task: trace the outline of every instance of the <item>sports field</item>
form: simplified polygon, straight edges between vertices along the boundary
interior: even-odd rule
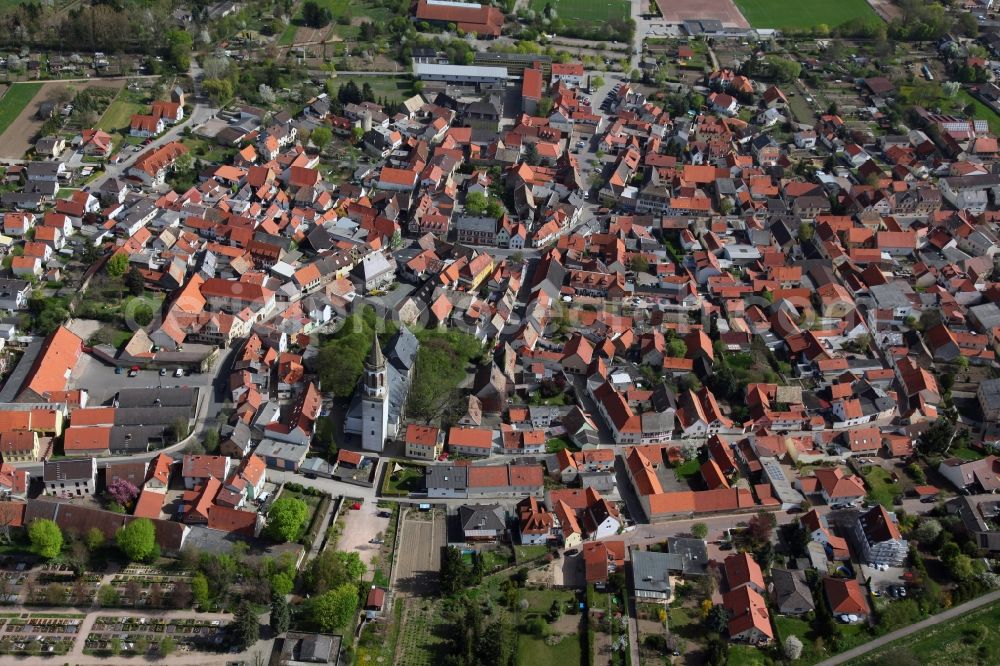
[[[42,83],[18,83],[11,85],[0,101],[0,135],[13,123],[42,87]]]
[[[787,29],[808,29],[821,24],[833,28],[847,21],[859,17],[876,21],[880,20],[871,8],[866,0],[797,0],[793,2],[786,0],[735,0],[735,4],[753,27]]]
[[[583,22],[600,23],[617,18],[628,18],[630,14],[628,0],[531,0],[530,7],[537,12],[542,12],[548,3],[556,10],[558,18],[567,23]]]

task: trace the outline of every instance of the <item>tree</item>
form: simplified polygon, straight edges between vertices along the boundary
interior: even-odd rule
[[[722,605],[713,605],[705,620],[706,627],[711,631],[721,634],[727,631],[729,619],[727,610]]]
[[[242,651],[247,649],[256,643],[259,638],[259,624],[258,619],[251,605],[245,600],[240,603],[228,628],[234,640],[237,647]]]
[[[133,607],[137,605],[141,595],[141,588],[136,580],[130,580],[126,585],[124,592],[126,598]]]
[[[161,657],[166,657],[173,653],[176,649],[176,644],[174,640],[171,636],[166,636],[159,642],[158,651]]]
[[[124,282],[131,295],[140,296],[144,293],[144,281],[141,274],[136,266],[130,266],[130,267],[124,277]]]
[[[785,655],[789,660],[794,661],[800,658],[803,650],[803,645],[800,639],[794,635],[790,635],[785,641],[783,646]]]
[[[592,89],[600,88],[604,86],[605,82],[604,78],[600,76],[592,76],[590,82]]]
[[[307,589],[313,593],[320,594],[348,582],[358,583],[365,572],[365,566],[356,552],[343,552],[327,549],[313,559],[304,575],[304,583]]]
[[[482,192],[474,191],[467,194],[465,201],[465,212],[470,215],[475,216],[480,216],[485,213],[487,205],[487,198]]]
[[[785,83],[791,82],[798,78],[801,73],[801,64],[794,59],[770,55],[765,59],[770,68],[771,74],[777,81]]]
[[[120,278],[127,272],[129,265],[128,257],[123,251],[112,256],[108,261],[106,265],[106,269],[109,275],[114,278]]]
[[[636,273],[644,273],[648,271],[649,267],[649,262],[644,256],[636,254],[631,261],[631,268]]]
[[[206,610],[210,607],[210,597],[207,577],[201,572],[196,572],[191,580],[190,591],[194,600],[199,609]]]
[[[936,456],[945,454],[950,446],[955,431],[954,426],[947,418],[938,418],[933,422],[931,426],[920,435],[917,443],[917,447],[921,454],[928,456]]]
[[[155,527],[148,518],[140,518],[129,522],[116,533],[116,542],[123,553],[131,562],[148,561],[158,554],[158,547],[156,541]]]
[[[441,591],[443,596],[451,596],[465,588],[469,573],[461,553],[456,547],[447,546],[442,553],[439,581]]]
[[[127,506],[137,498],[139,494],[139,490],[136,486],[126,479],[122,478],[116,478],[107,485],[107,494],[114,500],[123,506]]]
[[[55,522],[47,519],[37,519],[30,524],[28,531],[28,536],[34,552],[45,559],[52,559],[60,554],[63,543],[63,536],[61,530]]]
[[[66,602],[67,594],[64,585],[54,582],[45,587],[45,601],[50,605],[62,605]]]
[[[666,350],[669,357],[676,358],[684,358],[688,352],[687,345],[683,339],[676,337],[672,337],[666,344]]]
[[[691,532],[695,538],[700,539],[705,539],[708,533],[708,527],[703,523],[696,523],[691,527]]]
[[[918,526],[911,532],[911,536],[922,544],[929,544],[937,540],[942,531],[942,525],[936,520],[932,518],[923,518]]]
[[[773,513],[765,511],[760,511],[749,520],[747,529],[751,540],[758,545],[762,545],[770,542],[773,531],[776,524],[776,519]]]
[[[224,78],[220,79],[206,79],[202,81],[202,90],[216,106],[222,106],[228,103],[233,97],[234,91],[232,82],[229,79]]]
[[[359,601],[358,585],[352,583],[346,583],[313,598],[307,603],[308,615],[320,631],[331,632],[346,625],[357,608]]]
[[[268,511],[265,532],[269,537],[281,543],[285,543],[296,540],[308,515],[308,507],[305,502],[297,498],[281,497],[274,502]]]
[[[283,595],[275,594],[272,597],[270,611],[270,626],[272,630],[276,635],[281,634],[288,630],[290,622],[290,613],[287,601]]]
[[[303,22],[308,26],[314,28],[322,28],[329,24],[333,18],[332,13],[328,8],[321,6],[313,0],[309,0],[303,4],[302,12]]]
[[[309,140],[316,146],[319,151],[321,151],[332,141],[332,131],[327,127],[321,126],[314,129]]]
[[[119,594],[115,586],[111,584],[101,585],[98,591],[98,601],[101,607],[109,607],[118,606],[120,599]]]
[[[174,587],[170,594],[170,606],[176,609],[186,609],[190,608],[193,597],[192,589],[192,585],[184,581],[180,581],[174,584]],[[207,595],[207,580],[205,594]]]
[[[548,117],[552,111],[554,103],[552,99],[548,97],[541,97],[537,104],[537,117]]]

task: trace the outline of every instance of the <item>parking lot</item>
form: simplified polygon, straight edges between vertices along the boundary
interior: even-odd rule
[[[130,376],[127,368],[122,370],[122,374],[116,374],[115,368],[104,363],[89,354],[82,354],[69,380],[69,389],[85,389],[90,393],[90,404],[102,404],[109,400],[122,388],[146,388],[188,386],[198,386],[205,387],[211,385],[214,373],[187,374],[179,378],[174,376],[173,370],[169,368],[166,375],[161,376],[158,370],[139,370],[135,376]]]
[[[889,567],[885,570],[883,570],[863,564],[860,567],[862,577],[869,580],[871,591],[880,593],[878,595],[885,595],[888,587],[902,586],[906,584],[902,577],[907,569],[899,567]]]
[[[396,588],[403,594],[418,595],[437,591],[441,552],[446,542],[446,530],[444,516],[436,513],[420,514],[408,509],[408,515],[403,518],[399,543],[396,580]]]
[[[388,510],[378,509],[374,503],[363,503],[360,510],[349,510],[349,503],[345,499],[345,505],[340,512],[344,519],[344,529],[337,543],[338,550],[349,552],[353,551],[358,553],[362,561],[371,569],[371,564],[382,545],[372,543],[372,539],[383,537],[389,524],[389,517],[379,517],[378,512],[389,514]]]

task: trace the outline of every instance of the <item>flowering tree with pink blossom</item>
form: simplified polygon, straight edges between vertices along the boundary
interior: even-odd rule
[[[139,496],[139,489],[132,483],[126,479],[117,478],[107,485],[107,491],[112,499],[123,507],[127,506]]]

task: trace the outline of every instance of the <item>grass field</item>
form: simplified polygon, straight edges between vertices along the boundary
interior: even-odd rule
[[[550,3],[557,12],[559,18],[568,23],[578,22],[585,22],[602,23],[615,18],[626,18],[630,15],[628,2],[624,0],[611,0],[607,2],[600,2],[593,0],[531,0],[530,7],[537,12],[543,11],[546,5]]]
[[[867,485],[869,487],[868,498],[880,504],[887,509],[891,510],[893,506],[893,498],[898,494],[902,494],[902,487],[898,484],[892,482],[891,474],[881,467],[871,467],[864,470],[864,478]]]
[[[753,27],[788,29],[807,29],[822,24],[832,28],[852,19],[860,17],[874,21],[880,20],[865,0],[838,0],[834,2],[827,0],[801,0],[797,2],[789,2],[785,0],[734,0],[738,8]]]
[[[995,135],[1000,135],[1000,116],[995,112],[980,101],[964,90],[960,90],[956,97],[964,105],[972,104],[975,108],[975,117],[978,119],[985,119],[989,123],[990,131]]]
[[[857,666],[887,663],[911,663],[934,664],[938,666],[951,666],[1000,663],[1000,604],[993,604],[956,619],[922,631],[918,635],[895,641],[888,646],[856,660],[849,662],[850,666]]]
[[[0,101],[0,135],[13,123],[42,87],[41,83],[17,83],[10,86],[6,93]]]
[[[129,127],[132,115],[147,112],[147,105],[116,99],[108,108],[98,124],[98,128],[108,132],[115,132]]]
[[[402,75],[397,77],[387,76],[346,76],[338,75],[332,78],[335,90],[349,81],[353,81],[361,89],[366,81],[371,87],[376,98],[384,97],[389,101],[402,101],[412,96],[413,81],[409,75]]]
[[[532,636],[520,635],[519,640],[518,663],[524,666],[536,666],[540,664],[581,664],[582,653],[579,636],[574,635],[567,635],[554,645],[548,645],[545,640]]]
[[[782,642],[790,635],[796,635],[802,642],[804,648],[801,657],[794,663],[806,666],[817,663],[832,656],[837,652],[830,650],[828,644],[819,643],[815,641],[816,636],[810,624],[804,620],[787,616],[775,615],[774,619],[778,630],[778,637]],[[839,640],[839,651],[844,651],[871,640],[871,636],[863,625],[848,625],[838,624]],[[730,664],[734,663],[731,657]]]

